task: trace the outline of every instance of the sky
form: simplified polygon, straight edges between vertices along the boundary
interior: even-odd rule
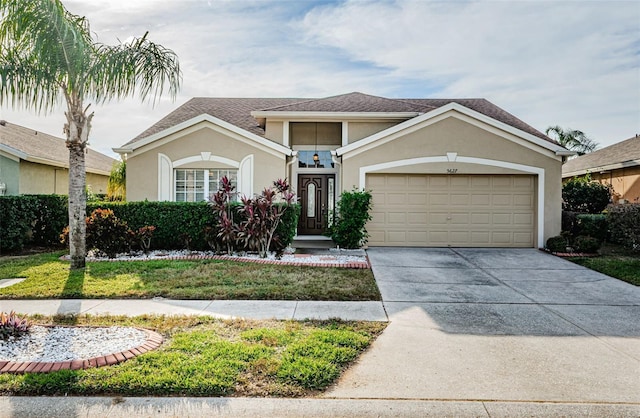
[[[89,146],[116,158],[111,149],[123,145],[192,97],[324,97],[357,91],[368,94],[394,98],[486,98],[541,131],[552,125],[581,130],[603,147],[640,134],[640,1],[455,1],[397,0],[379,1],[205,0],[62,0],[69,11],[88,18],[96,41],[113,45],[149,33],[148,38],[176,52],[183,72],[182,88],[174,102],[166,94],[153,105],[136,97],[91,107],[95,111]],[[0,119],[62,137],[63,106],[45,115],[4,106],[0,110]]]

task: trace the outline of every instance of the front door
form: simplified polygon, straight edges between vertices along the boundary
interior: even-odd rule
[[[333,211],[335,191],[335,174],[299,174],[298,179],[298,190],[300,198],[301,210],[298,227],[298,235],[320,235],[326,232],[327,220],[330,211]]]

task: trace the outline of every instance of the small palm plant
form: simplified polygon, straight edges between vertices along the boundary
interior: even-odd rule
[[[19,316],[13,311],[8,314],[4,312],[0,312],[0,337],[5,339],[11,336],[17,337],[25,334],[29,332],[31,325],[27,319]]]

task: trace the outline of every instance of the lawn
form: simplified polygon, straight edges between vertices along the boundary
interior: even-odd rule
[[[0,374],[0,395],[51,395],[194,396],[307,396],[328,387],[371,343],[383,330],[387,324],[368,322],[315,321],[300,322],[278,321],[222,320],[205,317],[101,317],[80,316],[76,317],[31,317],[39,324],[115,325],[125,326],[132,325],[153,329],[162,334],[166,340],[160,348],[117,365],[76,371],[64,370],[46,374],[31,373],[22,375]]]
[[[63,252],[0,258],[0,279],[25,278],[24,282],[0,289],[0,298],[6,299],[95,298],[151,298],[160,296],[173,299],[240,300],[289,300],[354,301],[381,300],[371,269],[338,268],[275,265],[213,260],[181,261],[160,260],[150,261],[89,262],[85,271],[70,271],[68,262],[59,259]]]
[[[627,250],[621,247],[609,244],[604,246],[600,251],[601,256],[595,257],[574,257],[568,258],[568,260],[591,269],[622,280],[640,287],[640,253]]]

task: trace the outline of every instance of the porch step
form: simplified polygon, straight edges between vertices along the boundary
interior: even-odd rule
[[[306,237],[304,238],[295,237],[291,246],[297,250],[304,249],[321,249],[326,250],[332,248],[336,248],[335,244],[330,238],[326,237],[310,239]]]

